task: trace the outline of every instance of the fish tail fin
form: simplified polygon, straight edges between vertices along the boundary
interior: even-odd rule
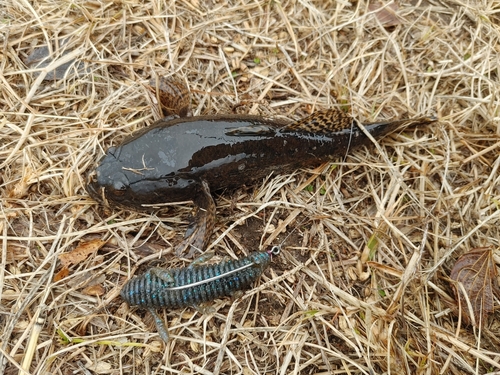
[[[364,123],[362,124],[368,127],[371,126],[387,126],[391,128],[395,128],[403,125],[405,126],[409,126],[422,124],[426,124],[438,121],[438,118],[434,116],[425,116],[423,117],[413,118],[397,120],[392,120],[373,123]]]

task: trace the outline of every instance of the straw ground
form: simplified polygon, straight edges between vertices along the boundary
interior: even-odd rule
[[[498,264],[500,231],[499,1],[399,1],[395,4],[320,0],[282,1],[223,0],[201,1],[3,1],[0,13],[1,72],[0,119],[1,258],[0,279],[0,374],[478,374],[500,372],[499,299],[494,299],[495,311],[480,325],[464,324],[465,306],[458,306],[448,275],[457,258],[470,249],[489,245]],[[282,254],[251,291],[241,298],[216,300],[214,315],[201,315],[193,309],[159,311],[168,323],[172,340],[166,345],[160,341],[149,314],[126,306],[117,294],[126,279],[154,264],[168,267],[188,264],[172,254],[172,248],[181,241],[192,207],[189,203],[173,205],[155,215],[101,207],[86,194],[84,176],[108,147],[162,117],[146,86],[151,78],[173,75],[187,83],[193,93],[193,114],[252,113],[297,119],[315,110],[339,106],[364,122],[427,115],[439,115],[440,122],[426,126],[404,128],[369,147],[341,156],[332,163],[285,175],[274,175],[254,185],[217,195],[217,227],[211,245],[218,257],[237,256],[284,241]],[[56,282],[54,277],[61,267],[58,256],[96,238],[107,242],[102,248],[69,268],[69,275]],[[50,56],[46,67],[34,68],[32,52],[46,45]],[[57,67],[61,78],[50,76]]]

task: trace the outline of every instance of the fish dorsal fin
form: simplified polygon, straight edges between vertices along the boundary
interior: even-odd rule
[[[348,114],[337,108],[333,108],[331,109],[318,111],[300,120],[294,122],[282,128],[282,132],[302,132],[318,134],[330,134],[351,128],[353,124],[353,118]]]

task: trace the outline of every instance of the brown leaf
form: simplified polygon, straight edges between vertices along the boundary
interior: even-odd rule
[[[189,89],[183,81],[172,77],[160,77],[159,80],[153,79],[150,80],[148,89],[159,99],[159,104],[164,117],[173,115],[177,115],[180,117],[186,117],[190,112],[191,95]]]
[[[104,287],[100,284],[96,284],[83,289],[82,292],[83,294],[87,295],[96,296],[100,296],[104,295],[105,291]]]
[[[37,181],[38,176],[35,170],[29,167],[25,167],[23,170],[23,176],[12,188],[7,190],[7,197],[12,198],[20,199],[26,196],[28,192],[30,186]]]
[[[54,276],[54,280],[52,281],[56,282],[61,280],[69,275],[69,269],[65,266]]]
[[[398,9],[398,5],[393,2],[387,5],[383,4],[379,2],[370,2],[368,8],[370,12],[375,11],[374,15],[384,27],[391,27],[396,26],[403,23],[400,19],[396,13]]]
[[[107,242],[99,239],[95,239],[90,241],[81,243],[71,252],[59,255],[59,258],[63,266],[63,267],[67,267],[72,264],[77,264],[84,260],[91,254],[99,250],[99,249]]]
[[[456,297],[464,314],[464,319],[466,323],[472,323],[477,326],[487,318],[487,315],[493,311],[494,294],[498,292],[497,273],[492,251],[490,248],[483,247],[474,249],[463,255],[457,260],[451,272],[450,278],[458,283],[453,284]]]

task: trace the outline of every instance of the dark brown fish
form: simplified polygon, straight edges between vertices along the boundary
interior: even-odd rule
[[[184,244],[200,251],[204,250],[211,233],[215,207],[210,192],[248,185],[269,175],[287,173],[302,167],[345,156],[350,151],[360,146],[370,144],[370,139],[360,128],[357,121],[342,111],[333,109],[316,112],[301,120],[288,124],[263,117],[242,115],[222,115],[179,118],[167,121],[162,120],[130,137],[117,147],[111,147],[95,169],[89,175],[88,191],[97,200],[139,210],[154,210],[157,205],[164,203],[191,200],[199,207],[196,219],[196,226]],[[364,124],[365,130],[375,138],[379,138],[404,124],[436,122],[433,116],[413,119]]]

